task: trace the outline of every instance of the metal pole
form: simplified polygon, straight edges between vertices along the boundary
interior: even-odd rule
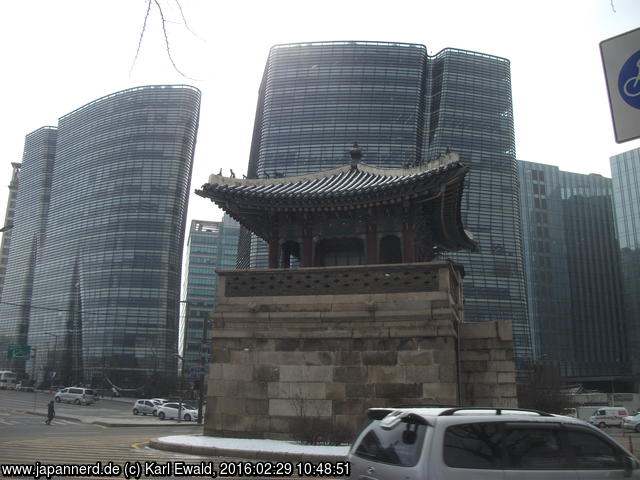
[[[36,366],[36,358],[37,350],[34,346],[31,350],[33,356],[32,375],[33,384],[34,398],[34,412],[36,411],[37,403],[37,397],[36,380],[35,376]]]
[[[205,383],[205,369],[207,361],[207,357],[208,341],[207,341],[209,317],[209,313],[205,311],[203,314],[203,321],[201,345],[200,360],[199,385],[198,414],[198,423],[203,424],[203,411]]]

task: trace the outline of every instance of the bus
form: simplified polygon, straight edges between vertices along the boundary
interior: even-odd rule
[[[0,389],[14,389],[16,385],[16,375],[13,371],[4,370],[0,372]]]

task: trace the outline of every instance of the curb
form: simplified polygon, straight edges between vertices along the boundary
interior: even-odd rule
[[[315,462],[328,461],[344,461],[346,457],[339,455],[323,455],[283,452],[277,452],[257,450],[241,450],[220,448],[211,446],[189,445],[179,444],[159,441],[159,439],[153,439],[148,442],[148,446],[160,450],[198,455],[219,456],[225,456],[263,460],[300,461],[311,461]]]

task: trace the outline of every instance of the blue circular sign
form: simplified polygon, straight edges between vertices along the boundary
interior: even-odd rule
[[[621,96],[625,102],[636,109],[640,109],[640,49],[632,55],[631,55],[621,68],[618,79],[618,88]]]

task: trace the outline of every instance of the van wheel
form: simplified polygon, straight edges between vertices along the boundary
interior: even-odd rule
[[[602,429],[606,427],[606,424],[604,422],[600,422],[598,425],[598,427]]]
[[[79,399],[75,399],[74,403],[77,405],[81,405],[79,404],[81,403]]]
[[[139,411],[135,408],[133,410],[133,414],[136,415],[138,415]]]

